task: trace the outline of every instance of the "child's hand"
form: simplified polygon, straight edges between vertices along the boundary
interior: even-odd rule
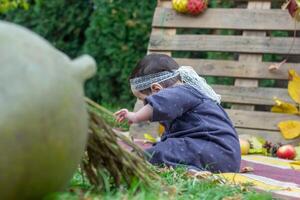
[[[131,124],[137,122],[136,117],[136,113],[132,112],[130,112],[126,109],[122,109],[120,110],[115,113],[114,114],[116,118],[117,122],[122,122],[126,119],[127,119],[129,124]]]

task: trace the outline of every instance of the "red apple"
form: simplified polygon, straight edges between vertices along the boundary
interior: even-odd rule
[[[292,160],[293,159],[296,157],[296,152],[295,148],[291,145],[285,145],[281,146],[277,151],[276,154],[279,158],[288,159]]]
[[[187,9],[188,13],[192,14],[193,15],[197,15],[204,11],[207,7],[208,2],[206,1],[208,0],[189,0],[187,4]]]

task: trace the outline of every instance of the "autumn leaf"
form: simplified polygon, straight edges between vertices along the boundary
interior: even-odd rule
[[[285,139],[294,139],[300,136],[300,121],[290,120],[286,121],[284,121],[279,123],[278,126],[282,134]]]
[[[289,94],[294,101],[299,104],[300,104],[300,77],[295,70],[291,69],[290,71],[289,69],[289,80],[290,80],[288,84],[288,90]]]
[[[160,124],[159,123],[159,127],[158,134],[160,137],[164,134],[165,130],[164,126]]]
[[[283,101],[277,98],[274,98],[275,104],[271,109],[272,112],[279,113],[285,113],[294,114],[298,114],[299,112],[298,108],[294,105],[290,103]]]
[[[149,134],[145,133],[144,136],[144,138],[148,141],[152,143],[156,143],[157,141],[154,137]]]

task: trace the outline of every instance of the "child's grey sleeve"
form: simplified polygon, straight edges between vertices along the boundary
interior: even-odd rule
[[[157,93],[150,96],[145,99],[146,103],[147,103],[153,107],[153,115],[151,120],[149,121],[159,121],[172,120],[180,116],[184,113],[198,104],[202,103],[202,100],[196,97],[190,92],[183,90],[178,89],[180,88],[167,88],[162,90]]]

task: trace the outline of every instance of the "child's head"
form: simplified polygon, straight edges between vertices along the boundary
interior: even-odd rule
[[[133,79],[138,77],[142,77],[147,75],[154,74],[161,72],[167,71],[171,72],[178,69],[180,67],[179,66],[174,59],[173,59],[169,56],[162,54],[151,54],[146,56],[141,60],[139,61],[132,73],[129,79]],[[178,76],[168,79],[164,81],[151,84],[149,87],[138,92],[139,93],[147,96],[158,91],[163,88],[166,88],[172,86],[179,81],[180,81],[180,77],[178,74]],[[136,96],[137,92],[138,91],[132,91]]]

